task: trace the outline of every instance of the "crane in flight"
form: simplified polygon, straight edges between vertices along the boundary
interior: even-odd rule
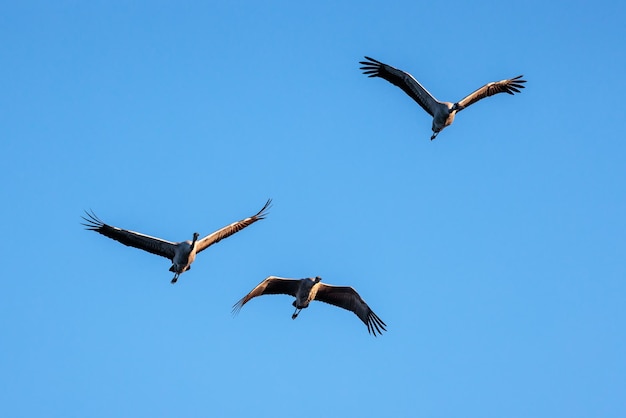
[[[512,78],[486,84],[464,98],[455,103],[439,101],[420,84],[411,74],[366,56],[366,61],[361,61],[363,73],[371,77],[380,77],[397,86],[413,99],[429,114],[433,117],[432,126],[433,135],[429,139],[433,140],[446,127],[452,124],[457,113],[482,99],[500,93],[507,93],[512,95],[520,92],[527,80],[522,79],[523,75]]]

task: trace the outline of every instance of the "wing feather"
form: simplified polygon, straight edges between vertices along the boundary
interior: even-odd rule
[[[458,108],[457,112],[471,105],[484,98],[500,93],[507,93],[512,95],[515,93],[520,93],[520,89],[526,88],[523,84],[527,81],[522,79],[523,75],[519,75],[519,76],[509,79],[488,83],[467,96],[458,102]]]
[[[173,259],[175,253],[176,243],[164,240],[137,232],[124,229],[109,225],[103,222],[97,217],[93,211],[89,212],[85,211],[87,217],[81,217],[86,223],[81,224],[86,227],[86,229],[94,231],[119,242],[125,245],[137,248],[169,259]]]
[[[359,68],[369,77],[379,77],[384,79],[400,88],[415,101],[428,113],[433,117],[441,103],[410,74],[404,71],[398,69],[369,57],[365,56],[368,61],[361,61],[362,67]]]
[[[358,316],[367,327],[369,333],[374,335],[378,334],[382,335],[382,331],[386,331],[386,324],[376,315],[359,295],[354,288],[343,286],[333,286],[320,283],[315,296],[315,299],[353,312]]]
[[[254,289],[241,299],[233,306],[232,311],[233,315],[236,315],[246,303],[255,297],[268,294],[283,294],[290,295],[295,297],[297,291],[300,284],[300,280],[282,278],[274,276],[269,276],[256,286]]]
[[[214,244],[240,231],[250,225],[260,220],[264,219],[271,204],[271,199],[268,200],[262,209],[254,215],[245,219],[238,221],[226,226],[199,240],[196,245],[196,253],[199,253]]]

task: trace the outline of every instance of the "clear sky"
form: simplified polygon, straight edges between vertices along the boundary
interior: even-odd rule
[[[626,94],[625,2],[600,0],[593,2],[506,1],[390,2],[355,1],[111,2],[107,1],[3,2],[0,6],[0,149],[3,285],[0,295],[0,415],[8,417],[526,417],[626,417],[626,164],[626,134],[622,99]],[[200,254],[192,268],[172,286],[169,261],[84,230],[80,223],[84,209],[92,209],[107,223],[175,241],[190,239],[195,231],[203,235],[257,212],[269,197],[274,202],[268,217]],[[328,284],[353,286],[386,324],[389,331],[375,339],[349,311],[315,302],[294,321],[290,296],[265,296],[253,300],[233,319],[230,307],[268,275],[299,278],[319,275]],[[471,106],[431,142],[431,118],[395,85],[362,75],[358,63],[365,54],[411,73],[440,100],[456,101],[485,83],[524,74],[527,88],[517,96],[498,95]]]

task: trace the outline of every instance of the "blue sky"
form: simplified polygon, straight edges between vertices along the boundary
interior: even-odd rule
[[[0,403],[4,417],[210,416],[587,417],[623,417],[626,413],[626,311],[625,132],[621,99],[626,94],[625,4],[621,2],[471,2],[221,2],[4,2],[0,7],[1,79],[0,111],[4,284],[0,297]],[[190,239],[195,230],[203,235],[256,212],[270,196],[275,201],[268,217],[204,252],[173,287],[167,260],[120,244],[81,228],[80,215],[91,208],[107,223],[175,241]],[[296,278],[321,275],[326,283],[353,286],[388,326],[388,333],[374,339],[354,314],[316,302],[293,322],[290,296],[267,296],[250,301],[235,319],[230,307],[269,274]],[[365,54],[411,73],[441,100],[456,101],[487,82],[524,74],[528,87],[517,96],[497,95],[467,109],[431,143],[430,117],[399,89],[385,81],[362,76],[358,63]]]

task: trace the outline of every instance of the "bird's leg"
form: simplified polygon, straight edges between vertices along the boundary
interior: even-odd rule
[[[177,272],[171,281],[172,284],[175,284],[177,281],[179,276],[179,272],[178,274]]]
[[[296,308],[292,316],[292,319],[295,319],[298,315],[301,310],[301,308]]]

